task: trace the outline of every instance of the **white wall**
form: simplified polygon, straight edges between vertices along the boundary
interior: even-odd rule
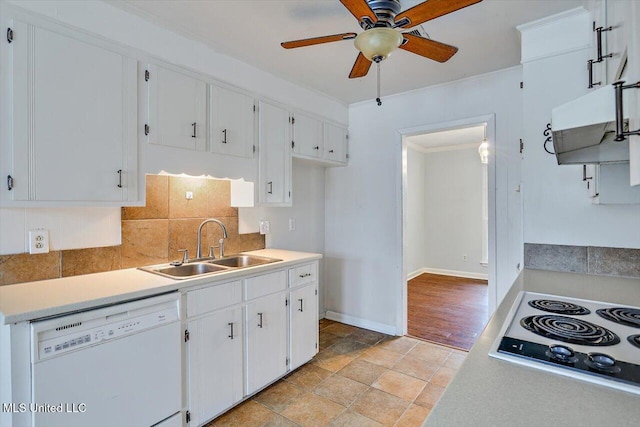
[[[347,106],[322,94],[296,85],[235,59],[217,52],[202,43],[192,40],[102,2],[93,0],[78,1],[40,0],[30,1],[0,0],[0,8],[10,4],[19,6],[129,47],[131,55],[140,58],[157,58],[207,75],[226,83],[236,86],[257,96],[269,98],[298,109],[305,110],[343,124],[347,124],[348,114]],[[164,147],[141,145],[140,150],[140,173],[157,173],[163,170],[172,173],[186,173],[192,175],[208,174],[217,177],[243,178],[254,181],[257,177],[257,159],[245,159]],[[0,220],[0,240],[7,246],[13,248],[8,253],[24,246],[24,232],[22,238],[6,231],[14,226],[5,219],[9,217],[20,217],[26,215],[25,210],[15,213],[7,213],[3,211]],[[298,240],[287,232],[283,234],[277,227],[272,236],[273,241],[283,244]],[[310,174],[307,178],[312,181],[317,177],[317,171],[303,169],[298,171],[298,179]],[[104,239],[96,240],[88,239],[81,247],[101,246],[105,244]],[[322,223],[315,223],[312,228],[314,236],[322,232]],[[47,209],[39,209],[42,218],[56,213]],[[106,239],[112,241],[116,234]],[[86,236],[98,235],[97,231]],[[44,226],[39,223],[32,226]]]
[[[482,249],[482,165],[476,147],[468,149],[427,153],[424,158],[425,182],[425,203],[424,216],[426,241],[423,267],[433,270],[444,270],[474,276],[487,274],[487,268],[481,266]],[[468,260],[462,259],[465,254]]]
[[[406,262],[409,275],[422,269],[426,266],[425,261],[426,246],[427,242],[425,229],[426,225],[425,216],[425,158],[426,154],[419,151],[408,148],[407,154],[407,244]]]
[[[325,308],[345,318],[381,330],[401,333],[402,317],[400,312],[403,281],[402,249],[402,165],[400,129],[445,122],[495,113],[496,127],[495,153],[496,157],[496,183],[497,272],[498,300],[505,294],[518,273],[517,266],[522,260],[519,193],[515,191],[520,181],[518,143],[521,133],[521,71],[519,67],[393,96],[383,96],[381,108],[371,101],[350,106],[350,163],[348,168],[328,170],[326,192],[325,282],[327,286]]]
[[[550,155],[543,150],[544,137],[542,132],[551,120],[551,109],[587,93],[588,78],[585,66],[587,59],[592,57],[594,49],[590,44],[593,37],[590,30],[591,18],[587,11],[578,10],[568,15],[540,21],[520,28],[523,35],[524,113],[524,134],[525,146],[522,177],[524,184],[524,242],[535,243],[632,248],[640,248],[640,205],[595,205],[591,203],[582,175],[582,165],[558,165],[555,156]],[[567,40],[571,42],[558,44],[556,40]]]

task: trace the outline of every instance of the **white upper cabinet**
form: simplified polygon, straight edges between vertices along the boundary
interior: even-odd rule
[[[144,119],[145,132],[148,143],[178,148],[202,151],[206,151],[207,133],[207,83],[184,70],[179,70],[167,65],[147,64],[145,75],[145,82],[147,86],[147,115]]]
[[[291,206],[291,175],[292,165],[291,160],[290,115],[286,109],[264,101],[259,101],[259,200],[261,204],[279,206]]]
[[[4,205],[28,204],[47,205],[63,202],[98,204],[126,204],[137,199],[137,88],[136,84],[137,62],[104,41],[25,14],[7,12],[3,17],[3,33],[10,29],[12,40],[3,40],[1,49],[2,75],[2,126],[0,148],[0,167],[3,180],[0,199]]]
[[[321,158],[323,154],[323,125],[322,121],[301,113],[297,113],[293,115],[292,123],[293,125],[293,136],[292,145],[294,154],[316,158]]]
[[[255,138],[254,124],[255,108],[254,98],[245,94],[222,87],[210,85],[210,109],[211,113],[210,120],[211,128],[209,146],[211,152],[239,157],[252,158],[254,150]]]
[[[347,163],[348,157],[348,136],[347,129],[330,123],[324,123],[324,144],[325,158],[328,160],[343,163]]]

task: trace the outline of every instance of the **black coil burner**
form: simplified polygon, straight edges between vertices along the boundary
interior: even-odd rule
[[[632,335],[627,338],[629,342],[633,345],[638,348],[640,348],[640,334],[636,334],[638,335]]]
[[[568,315],[585,315],[590,314],[590,310],[579,305],[563,301],[555,300],[540,299],[536,300],[532,300],[528,302],[529,306],[547,312]]]
[[[522,318],[520,323],[524,328],[538,335],[551,339],[574,344],[596,346],[608,346],[617,344],[621,341],[616,334],[605,328],[595,324],[578,319],[563,316],[551,315],[538,315]]]
[[[619,307],[615,307],[611,308],[599,309],[595,312],[601,317],[616,323],[632,327],[640,328],[640,310],[631,308]]]

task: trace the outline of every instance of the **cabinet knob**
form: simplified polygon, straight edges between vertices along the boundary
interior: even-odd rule
[[[330,152],[328,153],[334,153],[334,150],[332,149],[328,151]]]

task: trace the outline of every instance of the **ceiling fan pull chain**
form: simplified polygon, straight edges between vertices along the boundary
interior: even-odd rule
[[[377,64],[377,96],[376,101],[378,106],[382,106],[382,102],[380,98],[380,62],[382,61],[378,61]]]

